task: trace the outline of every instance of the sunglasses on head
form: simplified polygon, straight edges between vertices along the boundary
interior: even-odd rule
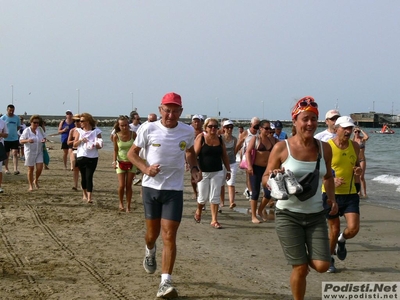
[[[206,126],[209,128],[213,128],[217,129],[218,127],[218,125],[210,125]]]
[[[301,108],[308,107],[306,106],[311,106],[317,108],[318,108],[318,104],[310,99],[308,98],[307,98],[302,101],[298,103],[298,107]]]

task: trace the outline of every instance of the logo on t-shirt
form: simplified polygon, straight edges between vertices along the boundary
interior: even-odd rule
[[[185,141],[181,141],[179,144],[179,147],[181,151],[184,151],[186,148],[187,143]]]

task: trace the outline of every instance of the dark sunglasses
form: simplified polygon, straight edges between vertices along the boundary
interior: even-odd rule
[[[261,127],[260,126],[259,124],[255,125],[252,127],[257,130]]]
[[[77,123],[78,122],[82,122],[80,120],[76,120],[73,122]]]
[[[330,119],[328,120],[335,121],[340,117],[337,116],[333,116],[335,117],[329,118]]]
[[[357,130],[355,131],[353,132],[355,133],[360,133],[362,131]]]
[[[218,125],[210,125],[206,126],[209,128],[213,128],[217,129],[218,127]]]
[[[233,126],[231,125],[227,126],[224,127],[228,129],[233,129]]]
[[[31,122],[34,124],[39,124],[39,122]]]
[[[271,127],[261,127],[265,130],[271,130]]]

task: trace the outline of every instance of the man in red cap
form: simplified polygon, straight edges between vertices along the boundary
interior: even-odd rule
[[[145,235],[146,247],[143,265],[146,272],[151,274],[155,272],[157,267],[156,260],[156,242],[161,230],[163,242],[162,267],[161,281],[156,297],[173,298],[179,296],[176,290],[172,285],[171,276],[176,256],[176,234],[181,221],[183,208],[183,197],[185,161],[189,164],[193,182],[201,181],[201,173],[197,165],[197,159],[193,148],[195,134],[193,127],[178,121],[183,110],[181,96],[175,93],[168,93],[162,99],[159,109],[161,120],[144,123],[137,132],[137,136],[132,147],[128,153],[129,160],[141,170],[144,175],[142,182],[142,194],[147,230]],[[145,161],[138,156],[141,148],[145,149]]]

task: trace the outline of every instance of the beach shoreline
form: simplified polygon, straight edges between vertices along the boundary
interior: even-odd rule
[[[94,176],[94,206],[82,201],[82,192],[72,191],[72,172],[63,170],[62,152],[59,148],[59,143],[55,142],[50,151],[50,170],[45,170],[40,180],[40,190],[27,192],[26,168],[20,160],[20,175],[3,175],[4,194],[0,194],[0,222],[1,226],[0,263],[0,299],[154,299],[160,279],[160,272],[162,243],[159,237],[157,256],[159,267],[155,274],[149,275],[143,269],[142,263],[144,252],[144,219],[142,202],[139,196],[140,186],[134,186],[134,199],[136,208],[132,213],[118,212],[117,177],[111,166],[113,152],[100,150],[99,164]],[[178,232],[178,251],[173,278],[181,299],[291,299],[289,280],[291,267],[287,265],[275,231],[273,221],[252,225],[250,215],[245,213],[250,203],[242,194],[244,187],[244,173],[240,170],[237,180],[237,210],[233,211],[225,206],[219,220],[224,229],[215,231],[210,225],[210,212],[206,210],[199,225],[193,221],[193,216],[196,205],[191,187],[189,174],[185,175],[184,208],[182,223]],[[345,261],[337,261],[338,274],[320,274],[312,270],[307,278],[307,288],[306,299],[321,299],[321,283],[327,281],[400,281],[399,245],[398,232],[399,225],[398,210],[390,209],[361,200],[361,226],[359,234],[347,243],[348,255]]]

